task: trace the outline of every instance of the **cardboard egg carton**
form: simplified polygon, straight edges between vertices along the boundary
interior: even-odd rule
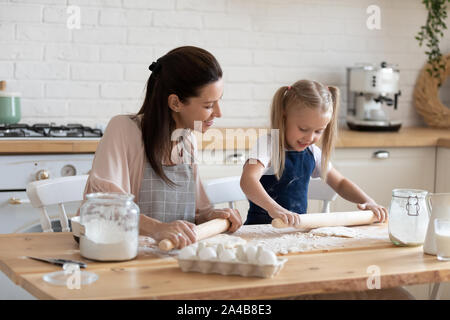
[[[270,278],[278,274],[288,259],[286,258],[277,258],[277,263],[272,265],[264,265],[248,263],[240,261],[233,261],[227,262],[216,260],[202,260],[194,258],[190,259],[185,259],[177,258],[179,265],[183,272],[198,272],[206,274],[209,273],[227,275],[237,275],[245,277],[255,277]]]

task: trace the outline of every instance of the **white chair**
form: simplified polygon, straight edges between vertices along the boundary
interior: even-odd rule
[[[27,185],[26,192],[32,206],[36,208],[40,208],[40,220],[43,232],[53,232],[50,219],[47,212],[46,207],[53,205],[59,205],[59,217],[63,233],[64,232],[69,232],[70,230],[64,203],[79,201],[83,200],[84,189],[87,181],[88,175],[77,175],[79,176],[74,176],[43,180],[32,182]]]
[[[321,212],[326,213],[330,212],[330,207],[331,201],[334,201],[337,197],[337,193],[325,182],[319,178],[311,178],[308,189],[308,199],[313,200],[318,200],[322,201],[322,207]]]
[[[233,177],[228,177],[209,180],[203,182],[204,189],[212,205],[213,204],[228,203],[230,209],[235,209],[235,201],[247,200],[247,199],[240,186],[240,176],[231,176]]]
[[[235,205],[234,202],[247,199],[240,186],[240,176],[233,176],[230,177],[208,180],[203,183],[207,196],[212,204],[228,203],[230,208],[234,209]],[[336,192],[327,184],[322,179],[318,178],[316,179],[311,179],[308,190],[308,199],[323,201],[322,210],[323,213],[330,212],[330,205],[331,201],[335,200],[337,196]]]

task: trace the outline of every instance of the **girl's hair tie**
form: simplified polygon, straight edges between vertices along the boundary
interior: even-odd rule
[[[288,85],[287,90],[290,90],[291,88],[291,86],[289,86]]]

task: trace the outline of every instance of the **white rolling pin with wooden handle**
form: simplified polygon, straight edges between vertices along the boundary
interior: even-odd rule
[[[379,220],[374,213],[369,210],[364,211],[341,212],[329,213],[318,213],[302,214],[300,218],[300,224],[293,226],[285,224],[282,220],[277,218],[272,221],[272,227],[279,228],[294,227],[298,229],[303,229],[307,230],[321,227],[342,226],[367,225]]]
[[[198,225],[197,226],[197,239],[202,240],[221,233],[227,231],[230,226],[230,221],[227,219],[214,219]],[[165,239],[160,241],[158,246],[161,250],[165,251],[169,251],[174,248],[174,244],[169,239]]]

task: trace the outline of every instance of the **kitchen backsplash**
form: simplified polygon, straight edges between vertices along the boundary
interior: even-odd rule
[[[8,82],[8,90],[22,92],[22,122],[30,123],[43,122],[69,123],[80,122],[87,125],[105,123],[115,114],[136,112],[140,106],[149,72],[148,65],[172,48],[183,45],[196,45],[211,51],[218,59],[222,66],[226,83],[222,105],[223,117],[216,122],[216,126],[243,127],[267,126],[271,96],[279,86],[291,84],[298,79],[314,79],[327,84],[340,86],[342,93],[340,119],[344,118],[346,106],[346,67],[359,62],[378,63],[382,61],[398,64],[400,69],[402,94],[397,112],[391,112],[393,120],[402,120],[405,126],[424,124],[413,107],[412,94],[416,78],[426,59],[424,48],[420,48],[414,37],[426,19],[426,10],[420,0],[335,0],[62,0],[0,0],[0,78]],[[371,14],[366,11],[371,4],[380,7],[381,28],[371,30],[365,25]],[[450,48],[450,32],[446,32],[441,44],[442,53],[447,53]],[[446,83],[441,90],[442,99],[450,102],[449,87]],[[80,29],[72,29],[76,9],[80,14]]]

